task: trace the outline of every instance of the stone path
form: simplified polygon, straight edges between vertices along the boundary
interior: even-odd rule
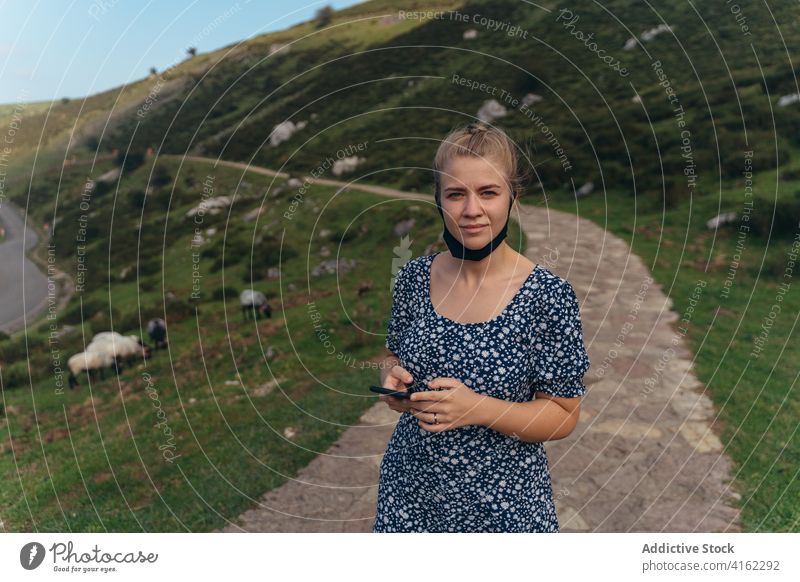
[[[715,431],[716,412],[692,369],[692,356],[675,324],[681,317],[671,310],[671,302],[624,241],[587,220],[557,211],[523,206],[519,218],[530,243],[525,255],[571,282],[580,300],[584,337],[592,364],[585,378],[588,389],[582,403],[581,422],[567,439],[546,443],[561,531],[567,532],[741,532],[736,503],[740,496],[729,486],[732,466]],[[220,531],[233,532],[371,532],[376,507],[378,472],[382,455],[399,415],[379,401],[325,453],[319,455],[291,481],[263,496],[256,505]],[[347,186],[386,195],[432,201],[430,196],[359,185]],[[246,164],[192,158],[244,169]],[[249,167],[253,171],[275,176],[271,170]],[[331,186],[345,183],[326,181]]]

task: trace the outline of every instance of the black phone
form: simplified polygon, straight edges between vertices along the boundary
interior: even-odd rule
[[[411,392],[398,391],[390,389],[377,386],[370,386],[370,390],[377,393],[384,394],[403,399],[409,399]]]

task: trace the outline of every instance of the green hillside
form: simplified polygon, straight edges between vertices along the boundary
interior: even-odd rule
[[[8,478],[0,489],[0,517],[10,531],[209,531],[252,505],[252,500],[281,484],[327,447],[374,402],[362,388],[375,380],[389,308],[392,266],[405,249],[395,227],[414,219],[409,251],[416,256],[435,245],[442,226],[435,209],[348,189],[290,186],[286,175],[277,178],[181,158],[185,153],[253,164],[297,176],[335,177],[327,160],[351,153],[364,158],[353,176],[364,183],[431,192],[431,157],[447,131],[472,119],[488,98],[506,104],[507,114],[494,120],[523,146],[535,171],[526,195],[528,204],[545,204],[589,218],[630,242],[681,311],[698,276],[722,286],[734,257],[739,268],[730,296],[699,307],[687,336],[697,356],[697,368],[720,413],[725,445],[735,461],[746,531],[792,531],[799,517],[797,399],[790,398],[798,356],[791,317],[777,321],[759,361],[745,364],[786,268],[800,215],[800,102],[779,107],[780,97],[799,91],[792,67],[800,41],[800,6],[784,0],[737,18],[724,3],[648,3],[574,1],[566,12],[554,3],[373,0],[336,13],[327,29],[309,22],[188,59],[168,71],[83,99],[0,108],[0,131],[15,126],[4,194],[29,212],[32,224],[52,227],[55,264],[82,286],[58,315],[58,325],[72,328],[51,344],[49,320],[0,340],[1,413],[0,469]],[[158,315],[169,323],[169,348],[122,371],[69,392],[56,385],[54,345],[62,365],[99,331],[145,334],[146,321]],[[722,211],[743,212],[744,171],[753,171],[754,197],[747,246],[738,257],[736,224],[709,232],[704,222]],[[244,322],[239,310],[238,291],[251,287],[265,291],[275,312],[270,320]],[[165,461],[153,393],[169,421],[180,463]],[[190,211],[207,197],[231,196],[231,204],[197,223]],[[311,275],[314,268],[337,257],[356,260],[359,268],[336,274]],[[306,123],[282,144],[270,145],[272,129],[287,120]],[[626,41],[664,23],[673,29],[625,51]],[[436,18],[398,18],[398,11],[441,11]],[[576,199],[572,189],[594,181],[594,193]],[[800,312],[799,300],[787,294],[784,313]],[[509,242],[522,249],[526,241],[515,227]],[[86,184],[119,167],[122,176]],[[538,95],[526,110],[517,103],[529,94]]]

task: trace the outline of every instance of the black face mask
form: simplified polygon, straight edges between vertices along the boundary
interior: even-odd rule
[[[502,241],[506,238],[511,209],[513,206],[513,198],[509,207],[507,219],[501,231],[488,243],[483,247],[479,249],[470,249],[466,247],[455,237],[450,232],[445,225],[443,229],[443,238],[447,246],[453,257],[465,260],[479,261],[483,259],[499,246]],[[437,207],[444,223],[444,216],[441,204],[437,201]]]

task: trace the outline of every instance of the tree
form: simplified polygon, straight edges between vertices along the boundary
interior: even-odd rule
[[[197,53],[197,51],[196,47],[189,47],[186,51],[190,58],[194,57]]]
[[[155,67],[151,67],[149,71],[149,72],[151,76],[155,76],[157,74],[157,70]]]
[[[326,26],[331,23],[333,18],[334,10],[329,4],[317,11],[315,18],[315,22],[316,28],[322,28]]]

